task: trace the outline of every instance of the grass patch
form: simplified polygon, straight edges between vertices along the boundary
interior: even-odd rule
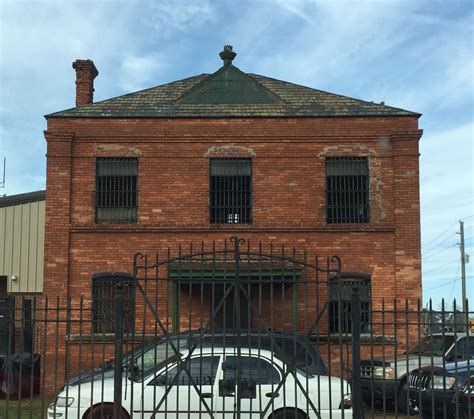
[[[20,401],[16,400],[10,400],[0,399],[0,418],[13,419],[17,418],[26,419],[43,419],[47,417],[47,409],[52,400],[47,399],[43,399],[36,397],[31,400],[28,398]]]

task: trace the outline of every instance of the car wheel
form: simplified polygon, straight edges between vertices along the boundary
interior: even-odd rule
[[[269,418],[270,419],[306,419],[307,415],[302,412],[295,409],[288,408],[286,409],[282,409],[272,414]]]
[[[114,406],[111,404],[104,404],[95,406],[90,410],[84,414],[83,419],[114,419]],[[123,408],[119,419],[129,419],[129,416]]]

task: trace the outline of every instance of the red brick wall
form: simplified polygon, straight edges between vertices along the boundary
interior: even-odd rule
[[[389,118],[205,120],[49,119],[46,135],[48,142],[45,291],[50,295],[70,295],[90,291],[90,273],[119,266],[130,269],[133,252],[153,252],[174,245],[228,237],[235,232],[245,238],[295,246],[300,250],[307,248],[310,254],[327,256],[337,254],[343,257],[344,269],[372,274],[374,297],[379,300],[377,280],[383,278],[385,297],[420,297],[418,149],[419,132],[416,118],[407,117]],[[325,181],[324,156],[368,156],[370,160],[371,220],[370,224],[325,225]],[[253,225],[210,225],[208,221],[208,197],[209,157],[222,156],[251,156],[253,160]],[[95,158],[100,156],[131,156],[139,158],[139,222],[135,225],[94,225]]]
[[[344,271],[371,274],[373,307],[380,310],[382,298],[395,299],[402,306],[408,297],[412,308],[421,295],[418,142],[421,135],[416,117],[360,117],[362,118],[238,119],[95,119],[50,118],[45,135],[48,143],[44,292],[49,298],[85,295],[86,304],[90,304],[92,273],[107,271],[131,271],[134,253],[165,254],[168,246],[176,253],[179,244],[200,246],[202,240],[208,245],[215,239],[221,247],[222,240],[236,234],[252,243],[262,241],[267,251],[271,242],[276,246],[296,247],[299,258],[305,249],[310,258],[340,255]],[[370,163],[370,202],[371,220],[369,224],[327,225],[325,221],[325,160],[326,156],[368,156]],[[210,225],[208,219],[209,157],[253,157],[253,225]],[[138,223],[134,225],[94,225],[95,157],[137,157],[139,161]]]

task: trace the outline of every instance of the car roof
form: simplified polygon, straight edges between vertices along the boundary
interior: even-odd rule
[[[447,332],[441,333],[437,332],[439,333],[432,333],[434,334],[424,336],[424,337],[429,338],[430,336],[437,337],[449,336],[450,337],[456,337],[460,338],[468,336],[468,334],[464,332]],[[470,333],[469,336],[474,336],[474,333]]]
[[[192,352],[191,357],[197,356],[210,355],[239,355],[239,349],[235,347],[201,347],[196,347]],[[245,347],[240,347],[240,354],[245,356],[250,355],[267,358],[273,358],[280,359],[276,354],[268,350],[251,348]],[[190,350],[181,351],[183,357],[188,356]]]
[[[255,329],[247,330],[227,329],[225,330],[208,330],[202,331],[198,330],[173,333],[169,333],[168,336],[170,338],[183,336],[184,337],[192,336],[193,337],[198,336],[202,334],[203,337],[216,336],[220,337],[223,336],[229,336],[229,337],[241,335],[242,336],[252,336],[265,338],[276,337],[282,337],[289,338],[297,340],[304,340],[308,337],[301,335],[297,335],[289,332],[273,330],[261,330]],[[163,334],[162,338],[167,338]]]

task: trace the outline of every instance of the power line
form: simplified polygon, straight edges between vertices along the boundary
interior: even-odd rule
[[[441,285],[436,286],[425,290],[425,292],[428,292],[436,289],[441,288],[450,284],[457,281],[459,278],[454,279],[456,280],[452,280]]]
[[[426,292],[431,291],[435,289],[443,287],[452,283],[458,280],[460,278],[456,278],[456,279],[449,281],[441,285],[436,286],[428,289],[424,290]]]
[[[444,248],[436,252],[428,254],[429,255],[422,255],[422,258],[425,260],[430,258],[436,255],[445,251],[450,250],[457,245],[454,244],[446,248]]]
[[[449,230],[456,225],[457,225],[458,222],[456,222],[453,224],[445,230],[439,234],[434,238],[424,245],[427,246],[436,240]]]
[[[459,261],[459,258],[456,258],[445,264],[429,270],[423,272],[423,274],[426,274],[443,268],[453,263],[454,262]]]
[[[431,253],[431,252],[435,250],[440,246],[446,242],[450,240],[454,240],[455,239],[451,236],[440,242],[434,246],[433,246],[429,249],[421,253],[426,256],[427,255]]]
[[[435,241],[440,237],[450,230],[453,227],[458,224],[458,221],[454,223],[445,230],[440,233],[435,237],[425,244],[424,243],[424,247],[428,246],[429,245]],[[464,217],[459,220],[462,221],[472,218],[474,218],[474,214],[470,216]],[[433,247],[428,250],[429,251],[432,249],[436,248],[437,246],[447,240],[446,238],[443,242],[439,243]],[[472,228],[474,227],[474,226],[471,226],[465,229]]]

